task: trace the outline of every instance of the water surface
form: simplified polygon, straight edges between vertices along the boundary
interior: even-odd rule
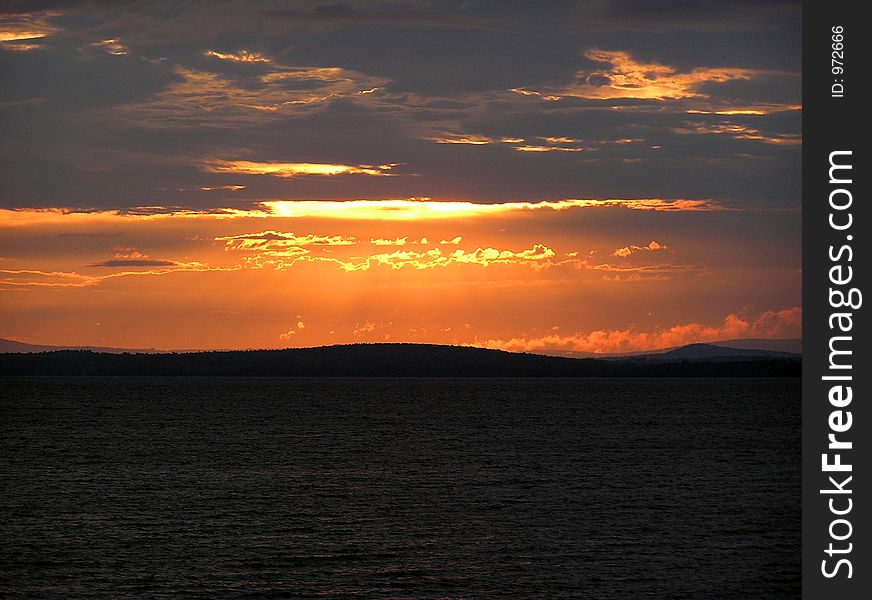
[[[6,378],[0,387],[0,595],[50,597],[265,597],[770,598],[800,596],[800,379],[415,379],[103,378]]]

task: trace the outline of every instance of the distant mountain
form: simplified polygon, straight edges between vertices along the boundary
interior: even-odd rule
[[[759,356],[731,354],[725,359],[723,355],[709,355],[710,350],[696,348],[653,356],[606,360],[557,357],[468,347],[415,344],[355,344],[298,349],[134,354],[105,353],[81,350],[0,354],[0,375],[63,375],[220,376],[273,376],[362,377],[375,376],[398,377],[414,376],[429,377],[527,377],[652,376],[800,376],[802,360],[796,355],[782,356],[775,353]]]
[[[797,353],[757,349],[743,349],[711,344],[695,343],[664,352],[642,355],[645,360],[702,360],[748,358],[785,358],[796,357]]]
[[[642,351],[603,353],[596,353],[580,351],[565,351],[557,353],[557,355],[575,358],[627,358],[651,356],[659,355],[699,345],[750,351],[734,355],[737,356],[758,356],[760,351],[766,351],[777,352],[794,355],[799,355],[802,351],[802,339],[735,339],[699,344],[690,344],[686,346],[660,348],[652,350]],[[718,356],[718,351],[710,350],[711,356]],[[733,355],[728,351],[722,353],[723,357]]]
[[[642,352],[596,354],[591,352],[565,352],[558,355],[565,357],[576,358],[632,357],[658,355],[699,345],[716,346],[726,348],[757,351],[761,350],[785,353],[801,354],[802,348],[802,339],[735,339],[731,340],[712,342],[708,344],[693,344],[676,348],[666,348]],[[0,353],[28,353],[67,350],[89,350],[94,352],[113,353],[164,353],[169,351],[152,348],[144,349],[132,349],[109,347],[85,346],[58,346],[31,344],[13,340],[0,338]],[[754,352],[741,354],[745,356],[759,356]],[[710,355],[715,356],[717,352],[712,350]],[[178,350],[174,352],[190,352]]]
[[[737,349],[764,350],[802,354],[802,339],[737,339],[713,342],[711,343],[714,345]]]
[[[66,350],[89,350],[94,352],[109,353],[149,353],[162,352],[153,348],[147,349],[124,349],[108,347],[84,346],[58,346],[30,344],[13,340],[0,338],[0,353],[33,353]]]

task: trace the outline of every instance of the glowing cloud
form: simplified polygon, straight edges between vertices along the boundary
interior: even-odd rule
[[[341,246],[358,244],[358,240],[353,237],[347,237],[339,235],[324,235],[308,234],[301,237],[290,232],[264,231],[264,232],[242,234],[233,236],[216,237],[215,241],[226,241],[230,242],[242,240],[275,241],[281,241],[303,246],[308,245]]]
[[[582,148],[571,147],[555,146],[527,145],[517,146],[513,147],[514,151],[525,152],[581,152]]]
[[[241,191],[247,187],[244,185],[217,185],[215,186],[201,186],[195,189],[202,191]]]
[[[630,330],[601,330],[564,336],[554,334],[537,337],[522,337],[505,340],[488,340],[483,346],[512,351],[558,351],[604,353],[624,353],[671,348],[693,343],[710,342],[742,338],[762,338],[773,339],[801,337],[802,308],[792,307],[780,310],[764,312],[754,319],[743,318],[731,313],[719,325],[709,326],[698,323],[690,323],[673,326],[667,329],[645,332]]]
[[[378,246],[402,246],[406,245],[408,237],[398,238],[393,239],[388,239],[380,238],[370,239],[370,244]]]
[[[31,12],[0,14],[0,48],[16,50],[25,49],[19,44],[14,44],[17,42],[42,39],[57,32],[58,28],[52,25],[47,21],[52,17],[57,16],[61,13],[55,11]]]
[[[89,44],[92,46],[100,48],[110,55],[118,56],[127,55],[128,53],[128,48],[119,42],[118,38],[112,38]]]
[[[646,246],[642,246],[632,245],[616,249],[612,252],[611,256],[624,258],[639,252],[646,252],[669,249],[668,247],[653,240]]]
[[[635,210],[674,211],[717,211],[725,209],[712,200],[667,199],[571,199],[555,201],[529,202],[514,202],[487,204],[455,201],[437,201],[409,199],[403,200],[305,201],[268,201],[261,203],[271,215],[285,217],[311,217],[362,220],[428,220],[451,219],[484,216],[494,216],[540,210],[560,211],[579,208],[620,207]]]
[[[802,109],[802,105],[796,104],[773,104],[761,104],[747,105],[740,108],[720,108],[710,107],[706,109],[690,109],[685,112],[688,114],[709,114],[727,116],[741,116],[743,115],[756,116],[766,115],[774,113],[790,111],[798,111]]]
[[[758,130],[727,121],[719,124],[689,123],[686,127],[674,128],[672,132],[684,135],[692,134],[705,135],[726,135],[738,140],[749,140],[776,145],[801,145],[802,141],[801,136],[797,134],[775,134],[767,135]]]
[[[279,335],[279,338],[283,340],[288,340],[299,333],[306,328],[306,323],[301,320],[298,320],[295,325],[289,329],[285,332]]]
[[[315,107],[338,98],[348,98],[362,101],[376,97],[375,92],[390,80],[340,68],[305,67],[277,65],[266,57],[255,53],[226,54],[213,51],[210,57],[237,63],[257,64],[272,71],[259,76],[260,86],[245,86],[222,74],[198,70],[178,65],[174,70],[178,79],[164,91],[141,103],[124,105],[115,111],[117,117],[127,121],[133,119],[140,125],[155,127],[191,127],[207,123],[211,126],[238,126],[242,123],[263,121]],[[302,85],[297,87],[288,85],[288,80],[299,81]],[[315,90],[309,82],[319,82]]]
[[[528,90],[520,88],[513,88],[508,91],[516,94],[524,96],[528,96],[537,97],[541,99],[546,101],[555,102],[561,100],[561,96],[554,94],[545,94],[541,92],[533,90]]]
[[[246,50],[242,50],[230,53],[223,53],[211,50],[207,50],[204,55],[226,61],[246,63],[269,63],[273,61],[261,53],[257,52],[250,52]]]
[[[244,266],[258,269],[266,267],[277,269],[287,269],[301,262],[322,262],[333,263],[345,272],[366,271],[382,265],[397,270],[405,267],[421,270],[460,264],[487,266],[502,264],[524,264],[538,266],[550,265],[556,254],[551,248],[542,244],[534,244],[531,248],[519,251],[501,250],[490,247],[467,251],[459,249],[444,253],[439,247],[419,251],[403,249],[398,249],[391,252],[381,252],[362,257],[349,257],[345,258],[317,253],[306,247],[312,236],[299,237],[292,234],[277,234],[273,232],[216,238],[226,244],[225,250],[239,251],[247,254]],[[393,240],[373,239],[370,243],[376,246],[406,246],[406,237]],[[318,239],[336,240],[336,243],[316,244],[314,245],[348,245],[345,238],[338,236],[322,237]],[[449,242],[443,240],[443,244],[456,244],[460,242],[459,236]],[[290,262],[272,259],[291,259]]]
[[[453,136],[427,138],[431,141],[441,144],[454,144],[477,145],[486,145],[494,143],[494,140],[485,136],[477,135],[457,135]]]
[[[95,263],[88,266],[95,267],[152,267],[175,266],[177,263],[167,260],[156,260],[144,258],[142,259],[113,259]]]
[[[32,269],[0,269],[0,285],[19,288],[34,287],[82,287],[93,285],[98,282],[99,278],[88,276],[73,272],[53,271],[44,271]]]
[[[28,40],[41,38],[47,35],[45,32],[28,31],[20,31],[0,31],[0,42],[5,42],[23,40]]]
[[[457,264],[477,265],[485,267],[492,265],[523,264],[540,267],[550,264],[550,259],[556,255],[553,250],[541,244],[535,244],[532,248],[516,252],[491,248],[479,248],[471,252],[459,249],[447,254],[436,248],[422,252],[399,250],[389,253],[376,254],[369,256],[358,262],[328,258],[322,259],[337,263],[343,271],[365,271],[377,266],[387,266],[394,270],[406,267],[419,270],[429,269]],[[305,257],[304,260],[318,260],[320,257]]]
[[[45,47],[42,44],[32,43],[24,43],[20,42],[4,43],[0,42],[0,50],[5,50],[22,52],[26,52],[41,49]]]
[[[123,247],[116,247],[114,258],[109,260],[94,263],[88,266],[95,267],[168,267],[177,266],[178,262],[167,260],[158,260],[152,259],[147,255],[135,248]]]
[[[733,68],[698,68],[686,73],[679,73],[675,67],[654,63],[639,62],[626,52],[594,49],[586,52],[586,57],[593,61],[610,65],[608,69],[577,73],[578,83],[562,94],[594,99],[632,98],[637,99],[678,99],[705,96],[698,89],[705,83],[721,83],[733,80],[747,80],[758,76],[760,72],[749,69]]]
[[[353,335],[357,336],[373,332],[376,328],[376,324],[371,321],[367,321],[362,324],[357,324],[354,329]]]
[[[376,166],[366,165],[352,165],[317,163],[286,163],[216,160],[205,161],[202,166],[203,170],[213,173],[228,173],[254,175],[270,175],[285,178],[314,175],[321,176],[331,176],[353,174],[359,174],[371,176],[388,176],[390,169],[397,165],[389,164]]]
[[[677,68],[669,65],[639,61],[627,52],[598,49],[590,49],[585,56],[590,60],[607,66],[603,68],[577,72],[573,83],[563,86],[545,90],[536,90],[513,88],[508,91],[519,95],[554,101],[566,98],[579,98],[587,100],[646,100],[677,103],[681,110],[690,114],[755,115],[801,109],[801,105],[772,103],[748,105],[737,105],[736,99],[717,99],[706,93],[704,85],[757,79],[774,73],[755,69],[724,67],[701,67],[688,71],[681,71]],[[650,112],[650,107],[634,105],[617,105],[610,108],[614,110]],[[799,74],[779,72],[775,75],[799,77]],[[661,105],[654,110],[663,109]]]

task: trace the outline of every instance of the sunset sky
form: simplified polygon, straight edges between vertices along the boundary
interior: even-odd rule
[[[586,2],[401,1],[283,2],[0,2],[0,337],[39,344],[175,349],[272,348],[383,341],[459,344],[544,353],[625,352],[736,338],[798,338],[801,334],[801,15],[799,2],[661,2],[602,0]]]

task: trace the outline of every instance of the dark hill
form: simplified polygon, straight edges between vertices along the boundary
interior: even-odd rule
[[[0,355],[0,375],[98,375],[183,376],[419,376],[427,377],[556,376],[800,376],[802,362],[797,358],[750,358],[733,357],[730,361],[632,358],[616,360],[579,359],[507,352],[480,348],[414,344],[356,344],[297,349],[145,354],[112,354],[78,350]]]

